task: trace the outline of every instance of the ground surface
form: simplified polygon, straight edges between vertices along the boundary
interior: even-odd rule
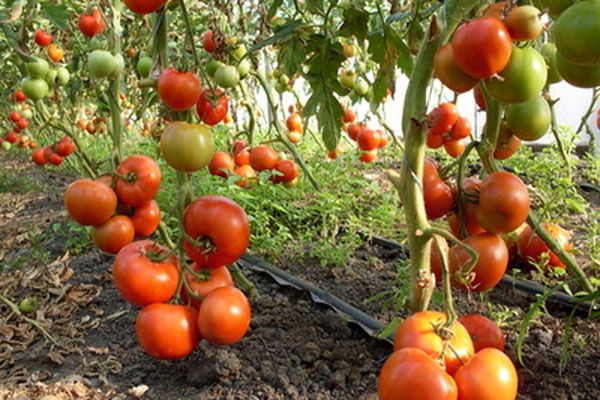
[[[24,297],[36,298],[41,304],[29,317],[37,326],[11,311],[4,302],[0,303],[0,399],[133,398],[142,394],[147,399],[376,399],[376,375],[392,348],[388,343],[370,337],[358,328],[348,324],[327,307],[314,305],[307,293],[279,286],[266,276],[249,272],[249,276],[258,286],[252,298],[253,316],[250,334],[240,343],[231,347],[214,347],[204,344],[186,360],[175,362],[156,361],[146,356],[136,343],[134,328],[135,309],[121,299],[111,281],[111,258],[80,242],[82,233],[70,231],[62,205],[61,193],[70,178],[24,164],[22,160],[0,156],[0,168],[28,177],[19,186],[20,190],[0,191],[0,265],[16,267],[0,274],[0,295],[16,304]],[[520,392],[523,399],[600,399],[600,330],[598,324],[576,318],[572,358],[560,377],[558,372],[566,315],[560,311],[551,309],[532,323],[524,348],[524,366],[519,367],[521,382]],[[404,313],[381,309],[381,301],[365,302],[369,298],[394,284],[396,267],[404,254],[365,244],[354,256],[347,268],[325,269],[315,260],[279,259],[277,265],[328,290],[384,322]],[[494,291],[488,298],[458,296],[460,312],[481,312],[503,317],[509,354],[516,361],[515,347],[519,322],[527,311],[531,299],[506,290]],[[500,304],[491,306],[489,299]],[[42,328],[52,339],[45,337]]]

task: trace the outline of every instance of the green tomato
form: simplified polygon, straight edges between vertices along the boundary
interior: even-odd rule
[[[367,95],[369,91],[369,86],[367,82],[361,77],[359,77],[356,81],[354,88],[354,91],[358,96],[363,97]]]
[[[114,56],[114,57],[116,64],[116,65],[114,69],[111,74],[111,78],[116,78],[120,76],[123,72],[125,68],[125,62],[123,57],[120,53]]]
[[[37,78],[32,78],[26,77],[21,82],[21,88],[27,97],[28,98],[34,101],[40,100],[44,98],[48,95],[49,90],[49,86],[47,82],[43,79]]]
[[[91,38],[88,43],[88,51],[100,50],[104,47],[104,43],[102,38],[101,40],[101,36],[96,36],[92,38]]]
[[[550,127],[551,121],[551,109],[546,100],[542,96],[538,96],[531,100],[523,103],[510,105],[506,111],[507,125],[519,139],[526,141],[534,141],[540,138],[547,132]]]
[[[50,69],[48,62],[42,59],[38,58],[34,61],[26,64],[26,68],[28,75],[32,78],[45,78],[45,77]]]
[[[144,78],[149,76],[151,70],[153,65],[153,61],[151,57],[145,56],[143,56],[139,58],[136,66],[136,70],[140,77]]]
[[[240,78],[240,74],[235,66],[224,65],[224,66],[219,67],[215,73],[214,78],[216,82],[220,87],[225,88],[230,88],[236,86],[239,82]]]
[[[37,305],[37,303],[34,299],[26,297],[22,299],[19,305],[19,310],[23,313],[30,313],[34,311]]]
[[[12,146],[10,142],[6,141],[3,141],[1,145],[4,150],[6,151],[10,150]]]
[[[57,77],[56,81],[58,85],[63,86],[67,84],[69,82],[70,78],[70,74],[67,68],[65,67],[59,67],[57,70]]]
[[[214,77],[215,74],[218,69],[224,65],[223,63],[217,60],[211,60],[205,67],[207,73],[210,77]]]
[[[555,20],[569,7],[573,4],[573,0],[539,0],[536,6],[540,9],[544,9],[548,10],[548,15]]]
[[[185,172],[193,172],[205,167],[210,163],[214,153],[214,140],[211,130],[207,126],[199,124],[192,124],[184,122],[172,122],[166,126],[161,136],[160,145],[161,152],[165,160],[170,166],[178,171]]]
[[[489,91],[490,95],[502,102],[507,103],[520,103],[528,101],[538,96],[545,85],[547,80],[548,68],[543,56],[537,51],[531,47],[522,49],[517,47],[513,47],[511,57],[507,66],[499,74],[500,78],[493,77],[485,82],[486,87]]]
[[[600,85],[600,65],[582,66],[574,64],[565,59],[560,53],[557,53],[557,67],[558,71],[565,81],[574,86],[582,88],[592,88]]]
[[[239,45],[235,47],[231,53],[232,57],[237,61],[241,60],[247,53],[247,50],[244,44],[239,44]]]
[[[343,87],[351,90],[355,87],[357,79],[357,74],[352,71],[345,70],[347,71],[343,71],[339,78],[340,83]]]
[[[283,93],[288,89],[287,85],[285,85],[278,81],[276,81],[274,85],[274,89],[279,93]]]
[[[271,73],[271,74],[273,78],[278,80],[282,75],[284,73],[279,69],[274,69]]]
[[[95,50],[89,54],[87,64],[90,75],[94,78],[105,78],[111,75],[117,66],[117,62],[115,58],[112,54],[107,51],[103,50]]]
[[[289,85],[290,80],[288,76],[286,75],[287,74],[281,73],[278,79],[281,84],[286,86]]]
[[[596,64],[600,64],[600,0],[588,0],[579,2],[566,9],[555,22],[552,27],[552,35],[558,51],[565,59],[571,63],[579,65],[590,66]]]
[[[56,84],[58,72],[54,69],[50,69],[47,74],[46,73],[45,79],[49,86],[50,87],[54,87],[55,83]]]
[[[564,80],[558,71],[557,64],[557,51],[556,47],[553,43],[547,42],[542,45],[540,51],[544,58],[548,67],[548,75],[547,84],[552,84],[557,83]]]
[[[21,111],[21,115],[23,118],[30,119],[33,117],[33,113],[31,109],[23,109],[25,110]]]
[[[249,59],[244,59],[239,63],[237,67],[240,77],[241,78],[245,78],[249,73],[252,67],[252,64]]]

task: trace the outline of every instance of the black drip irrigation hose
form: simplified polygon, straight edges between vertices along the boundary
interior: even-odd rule
[[[574,297],[562,292],[555,292],[548,297],[547,301],[555,305],[570,311],[574,311],[577,315],[585,317],[590,315],[592,312],[600,310],[600,306],[594,303],[582,301]],[[530,281],[519,279],[506,275],[501,280],[499,285],[507,287],[531,295],[543,295],[552,290],[540,284]],[[377,236],[372,236],[371,239],[373,243],[377,244],[390,249],[395,249],[403,251],[403,253],[408,254],[407,247],[395,241]]]

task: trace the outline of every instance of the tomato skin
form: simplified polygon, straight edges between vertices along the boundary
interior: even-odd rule
[[[422,400],[457,400],[457,386],[452,378],[424,352],[417,348],[404,348],[393,353],[386,361],[381,369],[378,381],[378,400],[397,400],[401,399]]]
[[[303,130],[303,123],[302,116],[298,113],[293,113],[287,118],[286,123],[286,125],[289,131],[295,131],[302,132]]]
[[[27,98],[25,94],[22,90],[18,89],[14,91],[14,98],[15,102],[22,102],[26,100]]]
[[[448,88],[458,93],[463,93],[471,89],[477,85],[478,81],[472,78],[462,71],[455,61],[452,50],[452,45],[448,43],[437,50],[434,60],[434,66],[435,76]]]
[[[108,186],[102,183],[88,179],[79,179],[68,186],[65,192],[64,199],[65,206],[70,216],[78,223],[85,226],[91,225],[92,226],[101,224],[108,220],[116,211],[117,203],[117,197],[114,191]]]
[[[169,165],[178,171],[185,172],[194,172],[208,165],[214,153],[214,139],[211,131],[207,126],[198,124],[192,124],[180,121],[168,123],[161,136],[160,143],[161,153]]]
[[[206,253],[204,248],[198,248],[186,241],[184,245],[186,252],[201,268],[206,267],[215,268],[230,264],[238,259],[243,253],[248,245],[250,237],[250,230],[248,218],[243,209],[234,201],[225,197],[217,195],[207,195],[199,198],[190,203],[184,212],[184,225],[186,233],[196,240],[201,237],[206,237],[211,239],[214,248]]]
[[[365,125],[355,124],[349,124],[347,130],[348,135],[352,140],[356,141],[358,136],[363,129],[367,129],[363,126]]]
[[[52,42],[52,35],[49,33],[41,29],[37,29],[34,35],[34,40],[39,46],[44,47],[49,46]]]
[[[557,64],[557,51],[556,47],[553,43],[547,42],[542,45],[540,52],[544,57],[549,69],[548,74],[548,79],[547,84],[552,84],[557,83],[564,80],[558,71]]]
[[[453,54],[457,64],[466,74],[475,79],[488,79],[498,72],[502,71],[509,61],[512,49],[512,40],[506,27],[502,21],[494,18],[479,18],[463,24],[455,32],[451,42]]]
[[[175,67],[169,67],[161,73],[157,85],[158,93],[163,102],[173,111],[184,111],[192,107],[197,104],[201,93],[200,82],[197,76],[192,72],[179,72]]]
[[[17,123],[15,122],[19,121],[22,117],[19,112],[15,111],[11,111],[9,114],[9,118],[11,121]]]
[[[512,400],[516,399],[518,386],[518,378],[516,370],[511,360],[500,350],[493,348],[487,348],[480,351],[458,370],[454,376],[458,389],[458,400]]]
[[[100,225],[95,226],[91,232],[92,238],[96,246],[100,249],[109,253],[116,254],[124,247],[134,241],[135,233],[135,229],[129,217],[122,215],[116,215]]]
[[[153,262],[149,257],[150,252],[159,256],[169,253],[168,249],[149,240],[144,240],[131,243],[123,247],[118,253],[114,260],[112,272],[115,284],[121,295],[130,303],[134,305],[143,306],[154,303],[161,303],[169,301],[176,292],[180,275],[177,260],[175,256],[160,262]]]
[[[476,353],[485,348],[495,348],[503,352],[505,345],[505,339],[502,331],[495,322],[479,314],[462,315],[458,320],[468,331],[473,341],[474,349]]]
[[[578,2],[567,8],[552,26],[551,32],[559,54],[571,63],[582,66],[590,66],[600,63],[600,49],[598,46],[600,27],[600,4],[595,0]]]
[[[122,161],[117,168],[117,172],[120,176],[131,177],[132,181],[128,181],[118,178],[115,190],[119,199],[124,205],[136,207],[140,206],[148,202],[154,198],[158,192],[161,181],[161,172],[157,163],[149,157],[141,155],[133,155]]]
[[[299,143],[302,139],[302,133],[298,131],[288,131],[287,133],[287,137],[290,141],[291,143],[295,144]]]
[[[546,100],[542,96],[538,96],[533,99],[523,103],[510,105],[506,111],[506,124],[519,139],[527,141],[533,141],[542,137],[549,130],[551,123],[551,109]]]
[[[158,359],[172,360],[185,357],[193,352],[201,338],[197,326],[197,310],[193,307],[178,305],[155,303],[143,308],[136,317],[136,336],[142,348],[151,356]]]
[[[379,144],[381,140],[381,134],[376,130],[365,128],[360,131],[356,139],[359,149],[366,151],[370,151],[375,150],[379,148]]]
[[[517,152],[521,144],[521,141],[505,123],[501,123],[500,130],[494,153],[494,158],[498,160],[504,160],[509,158]]]
[[[476,292],[485,291],[495,287],[502,278],[508,265],[509,255],[507,247],[501,237],[495,234],[487,232],[467,237],[463,242],[473,248],[479,255],[479,259],[472,271],[474,278],[468,289]],[[450,249],[449,257],[450,265],[450,269],[453,274],[467,266],[470,261],[470,257],[464,248],[457,245]],[[457,283],[459,287],[464,287],[461,283]]]
[[[197,107],[197,112],[200,119],[205,123],[212,126],[217,124],[222,121],[226,117],[228,110],[228,98],[222,89],[217,89],[215,96],[210,89],[205,89],[201,94],[198,100]],[[210,99],[214,99],[214,106]]]
[[[569,61],[559,53],[557,53],[556,58],[557,68],[558,72],[564,80],[573,86],[583,88],[592,88],[600,85],[600,64],[597,64],[589,66],[583,66],[574,64]]]
[[[248,164],[237,166],[233,173],[241,178],[234,183],[243,188],[251,188],[253,185],[253,183],[256,179],[256,171]],[[246,153],[247,155],[247,150]]]
[[[212,175],[220,176],[227,179],[228,173],[233,173],[235,166],[234,161],[230,154],[222,151],[218,151],[214,153],[214,154],[208,166],[209,170]]]
[[[126,7],[133,12],[139,14],[147,14],[152,13],[158,10],[166,4],[166,0],[124,0]]]
[[[299,170],[297,164],[292,160],[279,160],[275,166],[273,170],[279,172],[283,175],[273,175],[272,180],[274,184],[281,183],[286,183],[291,182],[299,176]]]
[[[84,13],[80,14],[78,22],[78,26],[83,35],[90,38],[100,33],[105,29],[106,25],[98,9],[95,8],[92,13],[93,14],[87,15]]]
[[[486,87],[489,91],[490,95],[502,102],[507,103],[521,103],[529,101],[538,96],[546,84],[548,73],[548,67],[543,57],[538,51],[531,47],[523,49],[515,46],[512,51],[509,63],[506,66],[499,74],[499,78],[493,78],[485,82]]]
[[[444,143],[444,147],[448,155],[449,155],[454,158],[457,158],[461,156],[464,152],[466,148],[466,145],[464,140],[460,139],[458,140],[453,140],[447,141]]]
[[[376,160],[377,158],[377,151],[376,149],[374,150],[361,152],[361,154],[359,158],[359,160],[365,163],[370,163]]]
[[[31,157],[32,161],[37,165],[42,165],[46,164],[48,160],[46,158],[44,154],[44,150],[43,148],[39,148],[32,152]]]
[[[234,154],[234,159],[235,165],[239,167],[246,166],[250,166],[250,152],[248,149],[244,149],[239,152]]]
[[[194,294],[203,298],[207,296],[212,291],[220,287],[234,286],[234,281],[227,267],[222,267],[211,269],[205,269],[203,270],[194,265],[193,268],[196,272],[204,273],[208,275],[208,279],[203,281],[195,278],[192,274],[188,273],[186,275],[188,285]],[[184,303],[189,301],[192,306],[199,307],[202,302],[187,294],[189,292],[184,284],[181,293]]]
[[[532,6],[521,6],[519,7],[515,7],[509,11],[505,19],[505,23],[511,36],[514,41],[530,41],[535,39],[542,33],[544,26],[540,18],[541,12],[536,8]]]
[[[459,117],[456,122],[453,126],[451,132],[451,138],[454,140],[462,139],[466,138],[470,135],[472,130],[470,120],[464,117]]]
[[[424,167],[423,178],[422,182],[423,186],[424,199],[427,218],[433,220],[441,217],[447,214],[453,207],[455,199],[455,194],[451,187],[444,182],[439,177],[435,163],[426,157]]]
[[[486,232],[485,230],[479,223],[476,217],[477,204],[467,200],[465,204],[465,214],[466,234],[470,236]],[[458,213],[450,213],[447,218],[450,229],[456,237],[463,239],[465,236],[461,234],[460,224],[461,222],[458,217]],[[468,178],[463,185],[465,193],[472,192],[479,188],[481,181],[477,178]]]
[[[210,53],[214,53],[217,49],[217,47],[216,43],[214,39],[214,34],[212,31],[208,31],[203,34],[203,36],[202,41],[204,50]]]
[[[355,121],[356,119],[356,115],[354,111],[346,107],[343,119],[344,124],[345,123],[351,123]]]
[[[490,174],[483,181],[481,185],[479,200],[479,206],[477,210],[476,215],[482,227],[488,231],[494,233],[508,233],[518,228],[526,219],[528,215],[530,206],[530,201],[528,189],[519,177],[507,172],[502,171]]]
[[[482,91],[479,85],[478,85],[474,88],[473,92],[475,101],[481,110],[486,110],[486,108],[485,99]]]
[[[397,330],[394,342],[394,351],[406,348],[416,347],[422,350],[434,360],[441,354],[443,347],[443,340],[435,331],[435,326],[446,323],[446,318],[445,314],[435,311],[422,311],[414,314],[403,321]],[[474,354],[473,344],[467,330],[459,323],[455,323],[453,330],[453,337],[449,340],[455,351],[447,351],[444,356],[445,367],[447,372],[451,375],[459,369],[461,365],[470,359]]]
[[[274,168],[279,158],[277,153],[274,149],[269,146],[265,145],[260,145],[250,150],[249,156],[249,162],[253,169],[257,171],[270,170]]]
[[[75,150],[75,145],[73,141],[69,136],[64,136],[55,147],[55,152],[59,155],[64,157],[68,156],[74,152]]]
[[[493,3],[486,7],[486,8],[482,14],[483,17],[498,18],[496,19],[502,20],[504,19],[504,15],[506,11],[507,5],[505,1],[501,1],[499,2]]]
[[[47,49],[47,53],[50,58],[55,62],[59,62],[63,59],[64,55],[64,50],[55,44],[51,44]]]
[[[236,288],[231,286],[225,286],[213,290],[205,297],[200,306],[198,314],[198,328],[202,337],[212,344],[223,345],[230,345],[236,343],[242,339],[246,333],[249,327],[251,318],[251,309],[250,304],[243,292]]]
[[[135,234],[136,237],[147,237],[156,231],[160,223],[161,218],[160,209],[156,201],[153,200],[141,206],[136,207],[133,214],[130,218],[134,226]]]
[[[555,253],[551,251],[546,244],[538,235],[534,233],[531,227],[527,226],[519,236],[518,245],[518,250],[519,254],[524,261],[530,263],[532,262],[538,264],[544,260],[543,254],[548,253],[547,268],[551,268],[556,267],[565,268],[564,263],[559,259]],[[571,233],[565,230],[556,224],[546,223],[542,225],[558,243],[564,249],[568,251],[573,249],[573,245],[570,241],[572,236]]]
[[[444,103],[432,110],[427,117],[430,128],[430,132],[434,135],[442,135],[445,133],[450,132],[458,120],[459,116],[458,111],[455,104],[451,103]]]

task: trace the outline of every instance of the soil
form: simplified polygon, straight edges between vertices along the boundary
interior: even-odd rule
[[[253,314],[250,332],[239,344],[227,347],[215,347],[203,342],[189,358],[174,362],[158,361],[147,356],[137,344],[134,329],[136,308],[128,305],[118,294],[110,276],[112,258],[89,246],[71,255],[73,241],[84,242],[84,233],[70,230],[62,204],[61,193],[71,179],[46,169],[32,168],[22,159],[0,155],[0,169],[13,171],[43,185],[42,189],[0,194],[0,265],[5,266],[41,247],[47,253],[45,257],[32,257],[30,262],[0,274],[0,399],[121,399],[128,398],[163,399],[376,399],[376,376],[391,349],[390,343],[369,336],[359,328],[346,322],[329,308],[314,304],[307,293],[275,284],[267,275],[245,271],[257,288],[251,299]],[[575,317],[571,343],[572,357],[560,376],[558,369],[567,316],[563,311],[550,308],[531,323],[524,347],[523,366],[519,365],[521,399],[600,400],[600,330],[598,324]],[[396,283],[396,268],[406,255],[399,251],[367,244],[358,250],[347,267],[332,269],[322,268],[318,260],[278,259],[277,265],[322,287],[387,324],[393,317],[406,315],[406,310],[382,310],[382,300],[365,301]],[[508,355],[515,361],[518,326],[532,302],[531,298],[503,289],[481,297],[458,294],[457,302],[460,312],[503,313]],[[26,296],[40,302],[34,313],[21,315],[11,310],[4,299],[18,304]]]

